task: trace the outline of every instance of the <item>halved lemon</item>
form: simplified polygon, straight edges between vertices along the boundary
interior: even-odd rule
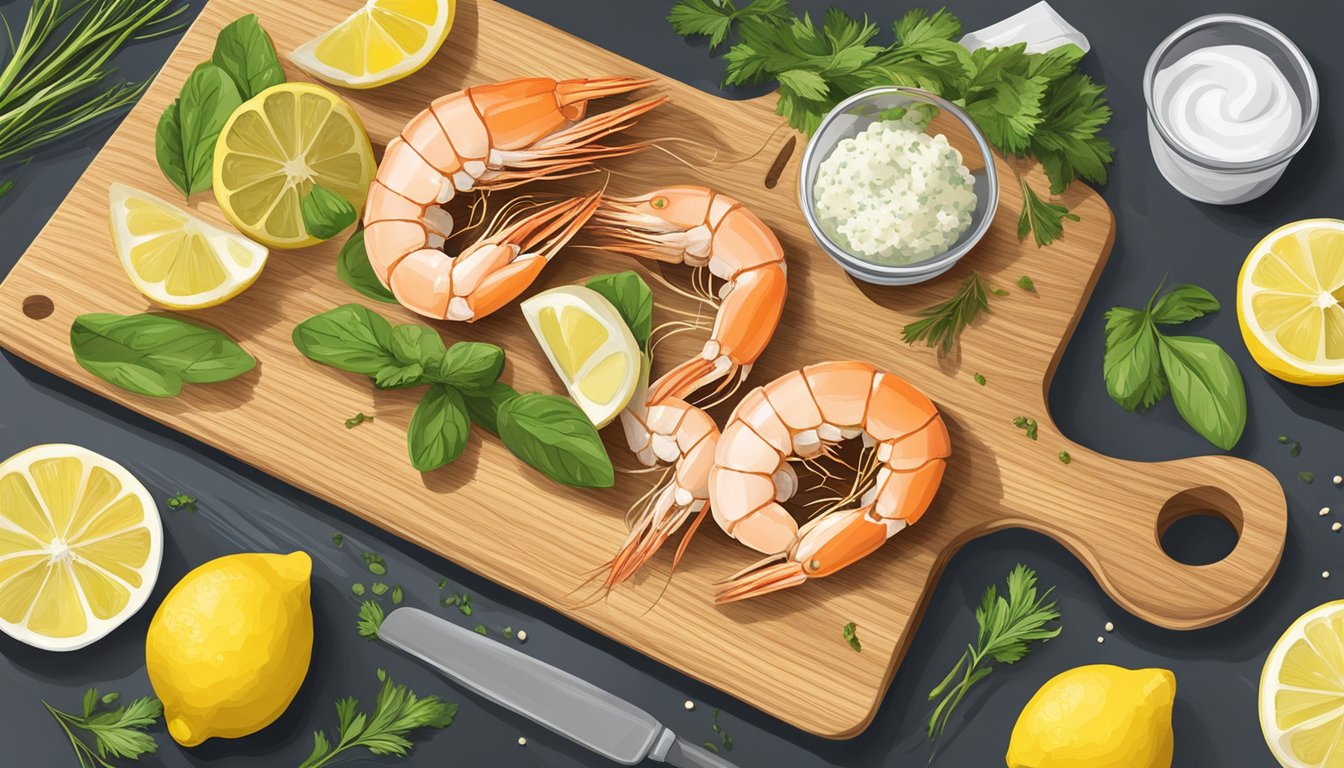
[[[1284,225],[1263,239],[1247,257],[1238,281],[1238,315],[1244,341],[1256,362],[1267,372],[1290,383],[1321,387],[1344,382],[1344,263],[1344,221],[1332,219],[1310,219]]]
[[[600,428],[614,419],[629,402],[639,384],[643,356],[630,330],[615,307],[601,294],[583,286],[563,286],[542,292],[521,303],[523,314],[547,357],[565,385],[570,395],[595,425]]]
[[[1282,766],[1289,768],[1337,768],[1344,765],[1344,647],[1344,601],[1335,601],[1318,606],[1297,619],[1278,640],[1267,658],[1259,684],[1259,718],[1266,744]]]
[[[173,309],[199,309],[224,303],[249,287],[260,275],[269,253],[266,248],[231,231],[226,231],[154,196],[119,183],[112,183],[109,188],[110,218],[113,241],[126,273],[141,292],[157,303]]]
[[[451,29],[455,13],[456,0],[367,0],[365,5],[336,26],[293,51],[288,57],[305,72],[328,83],[354,88],[370,88],[386,84],[410,75],[427,64],[439,50]]]
[[[66,651],[82,648],[110,633],[143,606],[157,578],[162,554],[162,528],[156,505],[146,488],[118,463],[81,447],[61,444],[35,446],[0,463],[0,630],[25,643],[45,650]]]
[[[229,220],[248,237],[275,248],[301,248],[321,242],[306,231],[299,203],[317,183],[344,197],[360,212],[376,168],[372,149],[362,121],[344,100],[327,88],[312,83],[283,83],[267,89],[235,109],[219,136],[214,156],[213,186],[216,199]]]

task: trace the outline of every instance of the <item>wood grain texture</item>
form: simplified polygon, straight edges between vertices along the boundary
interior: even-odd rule
[[[1010,166],[999,162],[1002,202],[993,231],[954,271],[932,282],[910,288],[880,288],[852,282],[811,240],[796,205],[799,141],[770,189],[764,179],[793,135],[773,111],[773,97],[732,103],[669,80],[656,87],[672,99],[632,132],[638,138],[680,138],[664,145],[688,164],[656,151],[611,163],[610,187],[621,194],[674,183],[705,183],[743,201],[776,230],[787,252],[791,293],[779,332],[751,375],[751,386],[815,361],[859,357],[898,372],[934,398],[949,425],[955,451],[940,493],[924,519],[865,560],[829,578],[759,600],[714,607],[711,583],[756,559],[707,523],[660,601],[670,556],[665,551],[639,582],[590,607],[578,607],[576,591],[624,539],[623,512],[653,482],[650,475],[621,475],[614,490],[582,491],[560,487],[525,467],[490,436],[477,432],[463,457],[446,469],[422,475],[408,465],[404,433],[419,392],[375,392],[368,380],[310,363],[293,348],[289,333],[305,317],[361,298],[335,278],[336,242],[300,252],[275,252],[260,281],[234,302],[192,315],[231,334],[261,361],[255,372],[222,385],[192,386],[176,400],[133,397],[87,374],[72,358],[67,335],[74,316],[91,311],[130,313],[152,309],[122,274],[105,225],[108,183],[119,180],[171,200],[179,198],[154,166],[154,123],[195,64],[208,58],[217,30],[244,12],[255,11],[284,53],[357,6],[355,0],[316,4],[252,0],[212,0],[158,78],[0,288],[0,336],[8,350],[213,446],[548,606],[802,729],[836,739],[857,734],[870,721],[914,633],[936,577],[961,544],[993,530],[1022,526],[1052,536],[1078,555],[1116,602],[1146,620],[1174,629],[1206,626],[1238,612],[1262,590],[1278,563],[1286,529],[1286,506],[1280,485],[1264,468],[1225,456],[1144,465],[1107,458],[1068,441],[1048,417],[1046,394],[1055,365],[1110,251],[1115,226],[1109,209],[1094,192],[1076,183],[1064,200],[1081,218],[1060,242],[1042,250],[1014,236],[1022,198]],[[432,98],[470,84],[525,75],[567,77],[645,73],[639,66],[488,0],[460,0],[457,23],[444,49],[428,67],[404,81],[373,91],[347,92],[379,148]],[[899,330],[920,309],[947,298],[972,268],[1011,294],[993,299],[993,313],[965,333],[958,353],[948,358],[900,343]],[[559,391],[557,382],[515,306],[475,324],[438,324],[447,342],[465,339],[500,342],[510,354],[505,379],[521,390]],[[1158,531],[1179,516],[1209,510],[1230,519],[1241,532],[1237,547],[1223,562],[1184,566],[1162,552]],[[542,274],[534,290],[577,282],[602,272],[650,266],[589,249],[569,248]],[[698,351],[701,339],[683,333],[658,349],[658,370]],[[658,323],[689,304],[655,282]],[[634,466],[616,426],[604,434],[617,465]],[[528,191],[586,191],[602,181],[590,176]],[[1010,422],[1018,414],[1038,419],[1040,439],[1032,443]],[[865,649],[855,654],[840,636],[842,625],[857,622]],[[189,205],[211,221],[225,222],[209,193]],[[55,310],[41,320],[24,315],[36,296],[50,297]],[[342,421],[359,410],[377,416],[376,422],[348,431]],[[396,323],[417,319],[401,308],[367,303]],[[1021,274],[1035,279],[1034,295],[1013,287]],[[1019,166],[1041,188],[1040,170]]]

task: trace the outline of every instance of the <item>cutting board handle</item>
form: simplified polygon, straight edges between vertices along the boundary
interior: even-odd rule
[[[1067,470],[1076,470],[1063,493],[1072,497],[1062,504],[1058,498],[1039,511],[1045,524],[1038,529],[1061,541],[1087,565],[1107,594],[1128,611],[1154,624],[1175,629],[1192,629],[1214,624],[1237,613],[1258,596],[1276,571],[1286,536],[1287,508],[1281,484],[1267,470],[1254,463],[1228,456],[1208,456],[1157,463],[1128,462],[1080,451]],[[1160,539],[1173,522],[1184,517],[1201,514],[1219,516],[1238,532],[1237,545],[1223,560],[1204,565],[1188,565],[1175,560],[1164,550]]]

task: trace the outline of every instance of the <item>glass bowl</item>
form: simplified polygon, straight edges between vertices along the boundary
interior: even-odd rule
[[[867,282],[885,285],[905,285],[923,282],[947,271],[970,250],[988,231],[998,206],[999,192],[994,158],[988,142],[969,116],[959,107],[928,91],[904,86],[887,86],[867,90],[843,101],[827,114],[808,142],[801,163],[799,191],[801,208],[810,230],[822,249],[854,277]],[[970,225],[946,251],[918,262],[907,264],[882,263],[850,252],[825,231],[816,215],[815,184],[820,166],[842,140],[852,138],[878,120],[890,118],[892,112],[922,105],[933,108],[936,115],[924,130],[931,135],[945,134],[950,144],[962,153],[962,162],[971,172],[976,200]]]
[[[1147,111],[1150,148],[1160,172],[1179,192],[1196,201],[1224,205],[1245,202],[1262,195],[1278,181],[1289,163],[1310,137],[1319,113],[1319,92],[1315,72],[1299,48],[1279,30],[1257,19],[1235,14],[1214,14],[1197,18],[1180,27],[1160,43],[1148,60],[1143,82]],[[1298,134],[1291,145],[1269,156],[1246,162],[1228,162],[1208,157],[1185,145],[1168,129],[1155,102],[1154,85],[1157,74],[1193,51],[1220,45],[1243,45],[1265,53],[1284,75],[1300,101],[1303,119]]]

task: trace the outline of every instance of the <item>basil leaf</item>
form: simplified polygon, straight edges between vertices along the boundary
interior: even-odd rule
[[[375,377],[382,369],[401,365],[391,351],[392,328],[386,319],[358,304],[348,304],[312,317],[297,325],[292,335],[293,342],[300,352],[312,360],[350,372]]]
[[[529,392],[507,401],[498,408],[498,433],[508,449],[525,462],[555,481],[577,487],[611,487],[614,483],[614,470],[596,428],[574,402],[562,397]]]
[[[426,383],[423,367],[415,362],[402,366],[389,366],[379,370],[373,377],[375,386],[380,389],[399,389]]]
[[[585,285],[603,296],[613,304],[631,331],[640,349],[646,351],[652,328],[653,297],[649,287],[641,277],[633,270],[620,273],[601,275],[588,280]]]
[[[504,350],[496,345],[477,342],[458,342],[449,348],[438,369],[436,380],[463,390],[483,390],[496,382],[502,372],[505,360]]]
[[[250,99],[269,87],[286,82],[286,80],[271,39],[260,25],[255,14],[246,14],[223,28],[216,39],[212,62],[230,76],[242,100]]]
[[[408,449],[412,465],[421,472],[432,471],[456,459],[466,446],[470,431],[470,425],[462,396],[453,388],[436,383],[428,389],[412,416],[407,435]]]
[[[1188,284],[1175,285],[1156,302],[1151,312],[1153,322],[1163,324],[1177,324],[1184,323],[1207,314],[1219,311],[1220,305],[1217,299],[1207,290],[1199,286]]]
[[[1238,442],[1244,429],[1247,413],[1244,385],[1236,364],[1218,344],[1207,339],[1190,336],[1160,336],[1158,341],[1163,368],[1170,383],[1173,400],[1183,419],[1198,432],[1216,446],[1228,451]]]
[[[300,209],[306,231],[314,237],[324,240],[334,237],[356,221],[357,213],[352,203],[338,193],[315,183],[307,194],[300,200]]]
[[[78,316],[71,327],[71,345],[76,359],[86,370],[128,391],[155,397],[170,397],[179,394],[183,383],[215,383],[233,378],[249,371],[255,366],[256,360],[230,338],[219,331],[165,315],[146,314],[126,316],[98,313]]]
[[[382,302],[394,304],[399,303],[391,291],[379,281],[370,265],[364,243],[364,230],[359,230],[352,235],[341,250],[337,260],[337,274],[341,280],[362,295]]]
[[[434,369],[441,365],[447,353],[442,337],[433,329],[417,324],[401,324],[392,329],[389,349],[398,360],[405,364],[416,363],[426,370]]]
[[[472,422],[498,437],[498,409],[506,402],[520,396],[518,392],[506,383],[496,382],[482,390],[462,392],[467,411]]]
[[[200,65],[187,77],[179,96],[162,115],[156,129],[156,157],[162,170],[170,182],[188,196],[210,188],[212,184],[214,150],[219,135],[228,118],[241,103],[238,91],[229,75],[220,67],[208,62]]]
[[[1106,313],[1104,366],[1103,371],[1108,393],[1116,402],[1127,410],[1134,411],[1140,407],[1149,408],[1165,396],[1167,385],[1157,347],[1157,331],[1143,311],[1122,307],[1115,307]]]
[[[187,179],[186,158],[182,143],[182,133],[180,121],[180,100],[174,100],[162,113],[156,128],[155,154],[159,167],[170,183],[185,195],[190,195],[191,182]]]

